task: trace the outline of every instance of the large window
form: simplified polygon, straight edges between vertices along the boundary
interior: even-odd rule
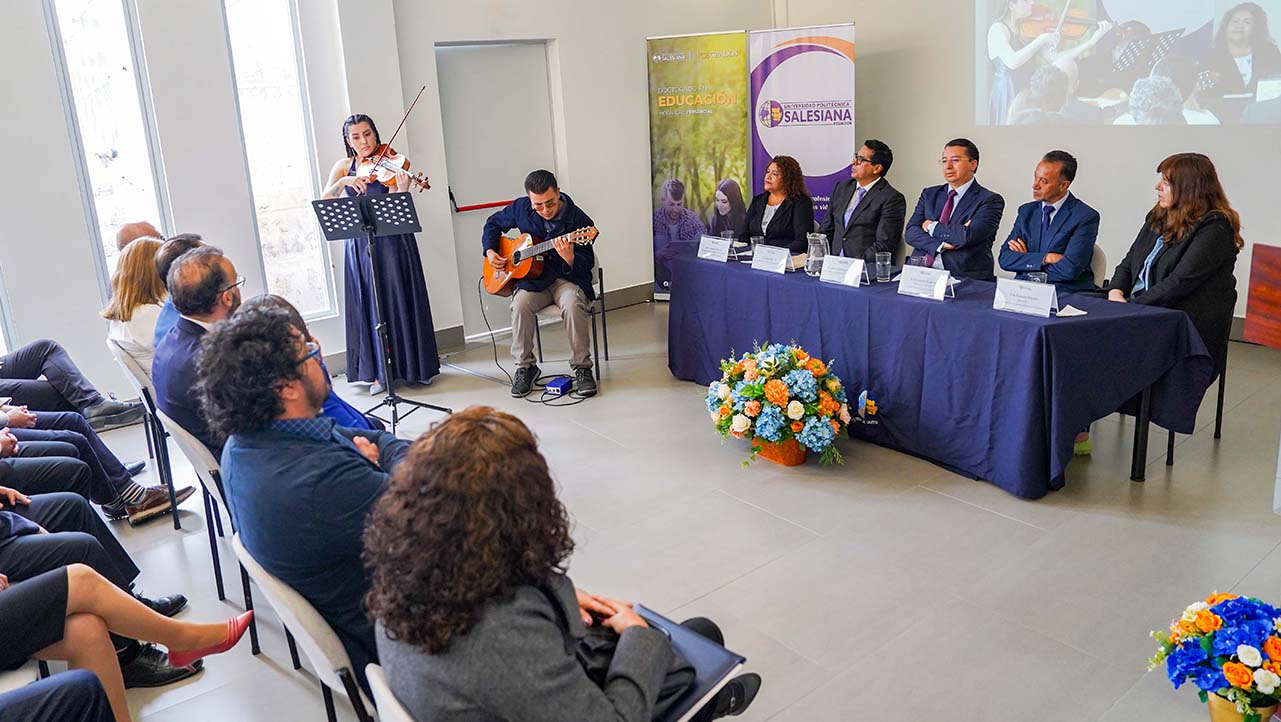
[[[161,228],[165,227],[146,120],[124,0],[52,0],[66,77],[89,190],[98,239],[101,244],[108,274],[114,269],[117,254],[115,232],[126,222],[146,220]]]
[[[234,64],[239,105],[259,235],[269,291],[287,298],[306,316],[317,316],[335,311],[328,255],[309,202],[319,196],[304,83],[296,34],[295,12],[291,0],[224,0]]]

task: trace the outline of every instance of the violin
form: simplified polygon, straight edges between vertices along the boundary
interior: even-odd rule
[[[1068,0],[1061,15],[1056,18],[1053,9],[1041,3],[1034,4],[1031,16],[1019,22],[1019,34],[1022,39],[1032,40],[1046,33],[1058,32],[1065,39],[1079,39],[1085,36],[1087,28],[1098,25],[1099,20],[1088,17],[1083,9],[1070,7],[1072,1]]]
[[[388,143],[377,146],[374,153],[358,162],[355,175],[364,178],[368,182],[378,182],[391,187],[401,177],[408,177],[409,188],[400,190],[416,189],[420,192],[431,188],[428,178],[420,172],[412,175],[408,172],[411,164],[408,158],[399,154]]]

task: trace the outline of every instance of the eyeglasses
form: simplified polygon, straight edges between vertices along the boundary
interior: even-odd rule
[[[860,155],[855,155],[853,160],[853,164],[856,165],[871,164],[873,163],[872,159],[866,158]]]
[[[242,285],[246,282],[245,276],[237,276],[236,281],[233,283],[219,290],[219,294],[225,292]]]
[[[556,197],[543,202],[530,202],[534,210],[541,210],[545,208],[551,208],[556,206],[559,201],[559,197]]]
[[[296,365],[300,365],[306,362],[313,357],[319,357],[321,350],[320,346],[316,343],[312,342],[306,342],[305,347],[308,353],[300,359],[296,361]]]
[[[969,159],[958,156],[952,156],[950,157],[941,157],[939,160],[939,165],[958,164]]]

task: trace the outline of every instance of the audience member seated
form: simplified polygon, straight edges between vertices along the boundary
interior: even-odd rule
[[[875,253],[886,252],[897,255],[902,242],[906,211],[905,198],[885,178],[893,162],[893,152],[889,146],[877,139],[868,139],[856,153],[852,161],[851,178],[838,183],[833,190],[828,212],[818,231],[829,237],[831,254],[863,259],[871,268],[875,268]]]
[[[140,403],[124,403],[105,397],[96,390],[79,369],[62,346],[53,340],[38,340],[0,357],[0,396],[9,396],[13,404],[41,410],[56,411],[72,411],[81,413],[95,430],[104,431],[141,422],[144,412]]]
[[[330,391],[330,381],[319,361],[320,349],[295,330],[285,312],[259,308],[235,315],[209,332],[200,365],[198,388],[212,429],[227,440],[221,459],[222,478],[229,508],[245,547],[264,568],[305,597],[337,633],[352,661],[362,686],[366,664],[377,661],[372,622],[366,617],[362,601],[368,585],[361,561],[363,532],[368,511],[385,490],[390,473],[407,453],[409,444],[386,432],[350,430],[319,414]]]
[[[115,722],[108,697],[102,684],[94,674],[86,670],[70,670],[7,692],[0,695],[0,718],[12,722],[66,722],[71,719],[77,722]]]
[[[45,449],[39,456],[55,455],[79,460],[88,467],[90,492],[87,498],[103,505],[104,512],[110,520],[128,518],[131,524],[137,524],[171,510],[171,503],[167,489],[160,485],[144,487],[131,480],[145,469],[146,463],[141,460],[124,465],[110,450],[81,415],[70,412],[29,411],[26,407],[0,405],[0,431],[6,426],[13,437],[25,447],[35,444]],[[179,504],[194,493],[194,487],[188,486],[174,490]],[[51,449],[41,442],[60,442],[61,448]]]
[[[163,237],[160,231],[151,223],[143,221],[124,224],[118,231],[116,237],[117,249],[122,252],[133,241],[140,238],[147,238],[159,242]]]
[[[19,668],[31,658],[66,661],[71,669],[86,669],[95,674],[105,689],[117,722],[132,720],[125,696],[125,685],[109,634],[110,632],[167,645],[169,662],[174,668],[192,665],[203,657],[227,651],[237,643],[248,628],[253,611],[220,623],[200,624],[177,621],[158,614],[85,565],[75,563],[12,585],[0,574],[0,619],[5,620],[6,633],[0,636],[0,672]]]
[[[1154,78],[1161,77],[1169,79],[1178,91],[1183,100],[1181,112],[1187,125],[1219,125],[1220,121],[1212,112],[1201,107],[1197,87],[1199,73],[1197,63],[1190,58],[1180,55],[1167,55],[1152,68],[1150,77]],[[1137,123],[1132,112],[1120,116],[1114,121],[1114,125],[1133,125]]]
[[[140,238],[130,244],[122,251],[111,279],[112,297],[106,308],[101,311],[101,316],[109,321],[108,337],[140,365],[149,377],[154,353],[156,324],[167,292],[162,281],[156,272],[154,258],[162,242],[149,238]]]
[[[345,401],[333,390],[332,385],[322,408],[321,415],[334,419],[336,426],[360,430],[382,430],[386,427],[377,419],[367,416]],[[314,343],[319,347],[319,342],[311,336],[305,321],[299,311],[287,300],[279,295],[263,294],[252,298],[242,304],[237,313],[243,313],[255,309],[273,309],[287,313],[291,323],[307,342]],[[323,354],[316,356],[327,378],[333,378],[323,361]]]
[[[70,564],[83,563],[157,613],[172,617],[188,605],[185,596],[177,594],[157,599],[146,598],[133,590],[133,582],[140,573],[135,563],[83,498],[71,493],[40,494],[28,497],[12,489],[0,488],[0,570],[12,584]],[[196,668],[169,666],[163,651],[150,644],[112,636],[126,688],[163,686],[188,678],[196,673]]]
[[[748,208],[744,228],[739,229],[738,237],[745,239],[756,236],[762,236],[766,245],[785,247],[793,254],[805,253],[807,249],[807,234],[814,232],[814,216],[812,199],[806,187],[802,170],[798,162],[792,157],[780,155],[772,159],[764,173],[764,191],[753,198]]]
[[[1114,271],[1107,287],[1109,300],[1185,310],[1209,351],[1219,372],[1224,368],[1231,324],[1237,296],[1234,269],[1238,254],[1243,245],[1238,214],[1230,205],[1212,161],[1203,154],[1183,153],[1168,157],[1158,166],[1157,199],[1127,254]]]
[[[204,246],[183,254],[172,266],[168,275],[169,292],[181,317],[157,346],[152,373],[159,409],[203,443],[217,456],[221,450],[221,442],[216,440],[210,431],[195,395],[196,372],[201,353],[201,341],[213,325],[227,318],[237,309],[241,301],[240,287],[245,279],[237,277],[234,265],[217,247]]]
[[[979,150],[971,140],[959,138],[947,143],[939,160],[945,184],[924,188],[906,230],[905,239],[914,249],[912,257],[924,265],[947,270],[955,277],[994,281],[992,248],[1004,209],[1004,198],[979,184],[975,176],[979,165]]]
[[[447,417],[414,443],[407,461],[394,472],[390,489],[376,505],[366,533],[366,556],[372,577],[368,606],[378,625],[377,640],[381,663],[394,693],[417,720],[460,719],[482,722],[510,720],[598,722],[630,720],[649,722],[661,708],[660,688],[678,660],[667,637],[636,614],[628,603],[578,590],[563,571],[573,549],[567,512],[555,494],[555,484],[531,431],[517,418],[487,407],[473,407]],[[744,712],[762,684],[757,674],[736,676],[694,719],[705,720]],[[590,632],[617,641],[603,681],[593,681],[575,654]],[[710,620],[698,619],[684,624],[723,645],[721,632]]]
[[[155,269],[162,285],[166,285],[169,271],[176,260],[186,252],[204,245],[200,235],[187,233],[177,235],[165,241],[155,255]],[[153,347],[158,346],[161,340],[176,323],[179,317],[179,313],[173,303],[172,295],[166,295],[157,318],[154,334]]]
[[[1119,125],[1129,124],[1138,125],[1187,125],[1188,120],[1184,113],[1182,96],[1172,80],[1163,76],[1149,76],[1135,81],[1130,95],[1129,104],[1130,112],[1118,117],[1114,124]]]
[[[1075,197],[1069,190],[1077,171],[1077,159],[1063,151],[1050,151],[1035,168],[1032,190],[1034,200],[1019,207],[1015,224],[999,255],[999,264],[1003,270],[1014,272],[1019,280],[1027,280],[1027,272],[1046,272],[1048,281],[1064,291],[1073,292],[1095,289],[1091,263],[1100,220],[1098,212]]]

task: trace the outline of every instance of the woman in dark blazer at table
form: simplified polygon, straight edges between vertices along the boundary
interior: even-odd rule
[[[739,239],[747,239],[753,236],[763,236],[765,245],[787,247],[794,254],[807,252],[807,234],[814,232],[814,216],[812,199],[805,185],[803,173],[798,162],[793,157],[780,155],[774,157],[769,164],[764,175],[764,191],[753,198],[746,214],[745,228],[739,229]]]
[[[1157,199],[1132,247],[1113,273],[1107,287],[1109,300],[1142,304],[1182,310],[1187,313],[1215,361],[1216,374],[1224,368],[1231,323],[1237,296],[1234,268],[1238,252],[1243,246],[1238,213],[1231,208],[1211,159],[1197,152],[1171,155],[1158,166]]]

